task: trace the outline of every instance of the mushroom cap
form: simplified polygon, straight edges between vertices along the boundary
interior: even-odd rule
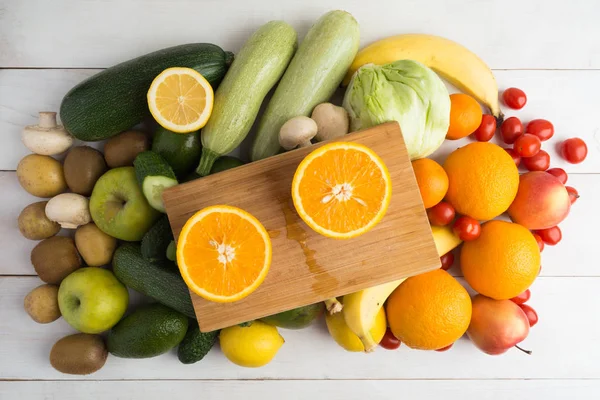
[[[321,103],[314,108],[311,117],[316,123],[318,127],[318,131],[315,139],[319,142],[332,139],[343,136],[349,132],[349,117],[347,111],[342,107],[337,106],[331,103]]]
[[[89,209],[89,201],[86,197],[73,193],[62,193],[49,200],[46,206],[45,211],[47,218],[60,224],[62,228],[74,229],[81,225],[87,224],[91,221],[91,217]]]
[[[302,144],[310,143],[310,141],[317,133],[317,125],[315,121],[308,117],[304,116],[297,116],[284,123],[279,132],[279,141],[281,146],[286,150],[290,150]]]

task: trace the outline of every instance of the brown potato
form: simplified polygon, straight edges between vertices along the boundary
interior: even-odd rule
[[[45,284],[34,288],[24,299],[24,307],[26,311],[33,320],[38,323],[44,324],[52,322],[58,319],[61,315],[58,303],[58,291],[59,287],[55,285]]]
[[[138,131],[130,130],[113,137],[106,142],[104,149],[104,154],[107,165],[111,168],[114,168],[133,165],[133,162],[137,155],[142,152],[150,149],[150,139],[145,133]]]
[[[54,236],[59,232],[61,228],[59,224],[48,219],[45,213],[45,208],[48,201],[40,201],[29,205],[23,209],[18,218],[18,224],[20,232],[25,238],[33,240],[42,240]]]
[[[107,169],[107,165],[101,152],[88,146],[78,146],[70,149],[64,161],[64,173],[66,182],[70,190],[75,193],[85,196],[90,196],[96,182]]]
[[[37,245],[31,252],[31,261],[37,273],[42,281],[53,284],[58,284],[67,276],[74,271],[81,267],[81,259],[74,242],[72,238],[60,236],[55,236],[44,240]]]
[[[97,267],[109,264],[111,260],[117,244],[117,240],[113,237],[103,232],[93,223],[89,223],[78,228],[75,234],[75,243],[78,250],[85,262],[88,266]]]
[[[81,333],[70,335],[65,337],[56,342],[52,348],[49,356],[51,365],[57,370],[65,374],[86,375],[96,372],[104,366],[108,353],[105,343],[100,335],[96,335]]]
[[[35,196],[45,198],[53,197],[65,191],[67,187],[63,171],[63,167],[60,162],[49,156],[31,154],[24,157],[19,163],[17,167],[17,176],[20,184],[27,192]]]

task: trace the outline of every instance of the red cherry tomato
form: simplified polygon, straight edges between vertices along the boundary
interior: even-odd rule
[[[452,347],[454,343],[453,343],[449,345],[439,349],[434,350],[438,352],[443,352],[447,351]]]
[[[461,216],[454,222],[453,229],[454,233],[463,241],[469,241],[477,239],[480,235],[481,231],[481,227],[478,221],[470,217],[466,216]]]
[[[532,327],[538,323],[538,315],[536,311],[530,306],[525,304],[519,304],[519,306],[524,312],[529,322],[530,327]]]
[[[389,328],[388,328],[385,333],[379,345],[384,348],[388,350],[394,350],[399,348],[401,344],[400,340],[395,337]]]
[[[574,188],[570,186],[566,186],[566,189],[569,195],[571,205],[575,203],[580,196],[579,197],[578,191]]]
[[[532,157],[524,158],[522,160],[523,165],[530,171],[544,171],[548,169],[550,165],[550,157],[548,153],[544,150],[540,150],[536,155]]]
[[[550,121],[543,119],[534,119],[528,123],[525,129],[525,133],[533,134],[538,137],[541,141],[545,141],[551,138],[554,134],[554,129],[553,125]]]
[[[509,117],[503,122],[500,128],[501,135],[503,140],[506,144],[513,144],[519,136],[523,134],[523,126],[520,120],[516,117]]]
[[[516,152],[522,157],[531,157],[536,155],[540,151],[541,147],[541,143],[540,139],[536,136],[531,134],[523,134],[516,139],[513,147]]]
[[[510,300],[516,304],[520,305],[525,303],[530,299],[531,295],[530,290],[528,289],[526,290],[517,296],[510,299]]]
[[[540,236],[540,235],[537,234],[535,232],[533,235],[536,240],[537,243],[539,248],[539,251],[542,252],[545,246],[544,242]]]
[[[521,157],[514,149],[508,148],[504,148],[505,151],[512,157],[514,162],[517,167],[520,165],[521,161]]]
[[[556,226],[549,228],[535,231],[535,233],[541,237],[545,244],[553,246],[560,242],[562,238],[562,232],[558,226]]]
[[[440,257],[441,265],[441,269],[446,271],[450,269],[452,266],[454,262],[455,258],[453,253],[451,252],[450,252]]]
[[[503,91],[503,99],[505,104],[509,107],[513,109],[522,109],[525,105],[527,101],[526,95],[521,89],[515,88],[509,88]]]
[[[561,155],[564,159],[570,163],[577,164],[582,162],[586,158],[588,150],[586,143],[582,139],[578,138],[571,138],[562,142],[560,146],[560,151]]]
[[[449,224],[455,217],[455,211],[454,207],[450,204],[443,201],[428,209],[427,213],[429,220],[432,225],[440,226],[444,226]]]
[[[568,176],[565,170],[561,168],[552,168],[545,171],[558,178],[560,182],[564,185],[567,181],[568,180]]]
[[[486,142],[492,139],[495,133],[497,125],[496,124],[496,120],[494,116],[485,113],[482,117],[481,124],[474,133],[475,140],[482,142]]]

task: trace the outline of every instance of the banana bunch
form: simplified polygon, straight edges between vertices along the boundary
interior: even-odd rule
[[[378,344],[370,332],[375,322],[376,317],[386,300],[392,293],[405,279],[398,280],[366,289],[344,296],[343,301],[343,308],[342,312],[347,326],[359,338],[367,352],[373,351]],[[459,245],[461,241],[452,231],[449,227],[441,227],[433,226],[432,231],[437,250],[440,255],[444,255]]]
[[[378,41],[360,50],[353,62],[344,80],[344,85],[348,85],[353,74],[362,66],[369,63],[382,65],[403,59],[409,59],[417,61],[427,66],[460,90],[469,94],[490,109],[491,113],[500,121],[503,117],[499,105],[498,88],[493,74],[489,67],[475,54],[461,45],[445,38],[424,34],[403,34]]]

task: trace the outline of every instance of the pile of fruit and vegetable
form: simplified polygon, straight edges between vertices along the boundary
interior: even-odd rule
[[[483,61],[459,44],[426,34],[405,34],[381,40],[359,50],[359,25],[347,11],[332,11],[318,19],[298,46],[297,32],[284,21],[272,21],[255,30],[236,56],[212,44],[198,43],[171,47],[110,67],[72,88],[61,101],[59,126],[55,112],[40,112],[39,123],[23,129],[22,143],[33,152],[18,164],[17,175],[23,190],[45,200],[28,205],[17,218],[22,236],[39,242],[30,255],[34,269],[44,283],[25,296],[25,311],[38,323],[51,323],[62,316],[78,333],[62,338],[49,350],[51,366],[66,374],[90,374],[102,368],[107,357],[148,358],[176,349],[183,364],[200,362],[217,341],[227,359],[246,368],[269,364],[285,341],[279,330],[304,328],[323,316],[333,341],[348,351],[371,352],[379,345],[391,351],[403,344],[413,349],[447,351],[465,332],[476,347],[487,354],[500,354],[520,344],[539,319],[529,304],[530,287],[540,272],[543,247],[561,241],[560,225],[579,196],[562,168],[552,168],[549,154],[541,148],[555,135],[552,123],[544,118],[525,121],[502,115],[495,77]],[[440,269],[213,332],[200,332],[188,290],[210,301],[235,302],[249,295],[259,286],[269,271],[272,250],[268,233],[257,218],[239,208],[217,205],[199,211],[188,220],[176,244],[161,196],[165,189],[245,164],[230,154],[256,126],[248,160],[253,162],[317,142],[330,141],[309,154],[299,166],[290,189],[296,211],[309,228],[336,241],[364,235],[384,217],[391,194],[390,174],[381,159],[368,147],[335,139],[389,121],[399,122],[440,258]],[[577,137],[559,142],[561,156],[570,163],[581,163],[587,155],[587,145]],[[471,136],[471,142],[455,149],[441,165],[430,158],[443,143]],[[525,92],[510,87],[500,94],[507,109],[520,109],[528,103]],[[477,294],[472,296],[448,271],[458,256],[465,281]],[[130,288],[154,301],[128,311]],[[341,105],[329,103],[340,86],[346,91]],[[103,152],[84,144],[74,144],[76,139],[85,142],[105,141]],[[442,78],[463,92],[450,95]]]

